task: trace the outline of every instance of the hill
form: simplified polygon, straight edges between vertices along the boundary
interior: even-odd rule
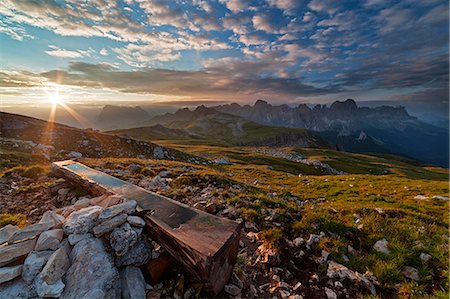
[[[144,123],[142,127],[116,130],[108,132],[120,135],[124,135],[146,140],[169,139],[176,139],[205,144],[240,145],[294,146],[299,147],[332,147],[317,136],[303,129],[285,128],[262,125],[241,118],[241,117],[219,112],[213,109],[203,106],[199,106],[195,110],[191,111],[187,108],[179,110],[173,114],[169,113],[155,117]]]
[[[0,128],[2,144],[10,144],[13,148],[28,149],[43,159],[48,159],[53,160],[57,159],[87,157],[143,157],[177,159],[187,159],[186,155],[178,151],[168,148],[164,148],[156,144],[149,142],[136,140],[129,138],[124,138],[89,129],[85,130],[71,127],[64,125],[15,114],[0,112]]]

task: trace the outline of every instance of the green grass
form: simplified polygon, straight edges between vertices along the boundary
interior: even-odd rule
[[[0,228],[1,228],[9,224],[14,225],[21,227],[23,227],[26,225],[27,221],[26,216],[21,214],[0,214]]]

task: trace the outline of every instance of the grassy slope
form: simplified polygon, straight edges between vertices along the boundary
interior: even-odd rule
[[[247,186],[241,194],[228,199],[225,194],[218,194],[218,198],[225,199],[239,208],[241,216],[256,223],[268,242],[282,251],[286,248],[285,240],[300,236],[307,238],[310,233],[326,232],[328,236],[321,241],[319,249],[331,251],[331,258],[358,272],[371,271],[386,288],[395,284],[402,284],[397,294],[404,296],[411,295],[418,296],[448,292],[448,218],[449,202],[432,199],[434,195],[449,196],[448,170],[426,166],[389,156],[373,156],[315,149],[286,149],[298,152],[309,158],[319,159],[350,174],[338,176],[325,175],[313,167],[257,153],[254,148],[213,146],[181,144],[173,141],[159,141],[158,143],[207,158],[222,156],[229,158],[234,164],[227,166],[201,165],[170,161],[157,161],[163,168],[152,171],[152,176],[160,170],[182,165],[194,165],[197,169],[192,175],[201,179],[216,180]],[[93,167],[107,160],[114,164],[146,163],[150,160],[123,159],[90,159],[85,162]],[[375,252],[372,247],[375,241],[385,237],[389,242],[392,254],[388,256]],[[406,280],[400,272],[407,265],[418,268],[421,280],[417,283]],[[4,150],[1,154],[7,156],[11,164],[3,165],[3,170],[20,163],[22,153]],[[274,228],[263,221],[269,208],[277,212],[277,222],[282,224],[281,228]],[[166,195],[174,196],[187,185],[184,180],[174,180],[171,188]],[[430,264],[422,264],[418,255],[423,252],[431,254],[433,258]],[[349,255],[346,249],[350,243],[358,252],[357,256]],[[415,200],[416,195],[429,196],[428,200]],[[292,195],[302,201],[304,206],[296,205]],[[343,261],[342,252],[350,258],[348,262]],[[374,208],[382,208],[385,213],[379,214]],[[318,275],[325,276],[323,269],[318,269]],[[254,186],[255,179],[261,182]],[[418,241],[423,245],[417,248]],[[190,179],[189,184],[196,181]]]

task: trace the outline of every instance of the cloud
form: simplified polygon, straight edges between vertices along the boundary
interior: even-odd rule
[[[298,7],[299,7],[300,1],[296,0],[267,0],[267,3],[271,6],[273,6],[278,8],[281,10],[283,10],[283,13],[287,15],[294,15]]]
[[[226,8],[233,12],[233,13],[237,13],[241,11],[242,11],[248,7],[248,2],[250,1],[244,0],[219,0],[220,3],[225,4]]]
[[[252,21],[254,29],[264,31],[270,33],[278,33],[280,29],[276,25],[271,23],[271,18],[269,15],[265,14],[260,14],[262,15],[257,15],[253,16]]]
[[[106,48],[102,48],[99,52],[99,54],[103,56],[107,56],[109,53],[107,49]]]
[[[78,58],[87,57],[91,55],[92,50],[85,51],[83,50],[74,50],[74,51],[61,48],[58,47],[53,45],[49,45],[48,47],[52,50],[45,51],[45,53],[51,56],[52,56],[60,58]]]
[[[330,0],[313,0],[309,2],[308,6],[311,10],[319,12],[324,12],[329,14],[333,14],[338,11],[337,3],[339,3],[338,1]]]

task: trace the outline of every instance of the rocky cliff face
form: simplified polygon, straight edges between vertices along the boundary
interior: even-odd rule
[[[445,129],[436,127],[422,122],[408,113],[404,107],[381,106],[376,108],[358,107],[355,101],[350,98],[345,101],[336,101],[329,108],[325,105],[317,105],[311,108],[304,104],[293,107],[285,105],[275,106],[259,99],[253,106],[248,105],[242,106],[235,103],[230,105],[224,105],[213,107],[218,111],[239,116],[261,124],[295,128],[305,128],[316,132],[327,141],[333,143],[339,142],[338,146],[348,151],[355,152],[390,152],[405,155],[429,163],[441,166],[448,167],[449,163],[448,154],[449,132]],[[363,140],[358,137],[363,131],[366,136]]]

